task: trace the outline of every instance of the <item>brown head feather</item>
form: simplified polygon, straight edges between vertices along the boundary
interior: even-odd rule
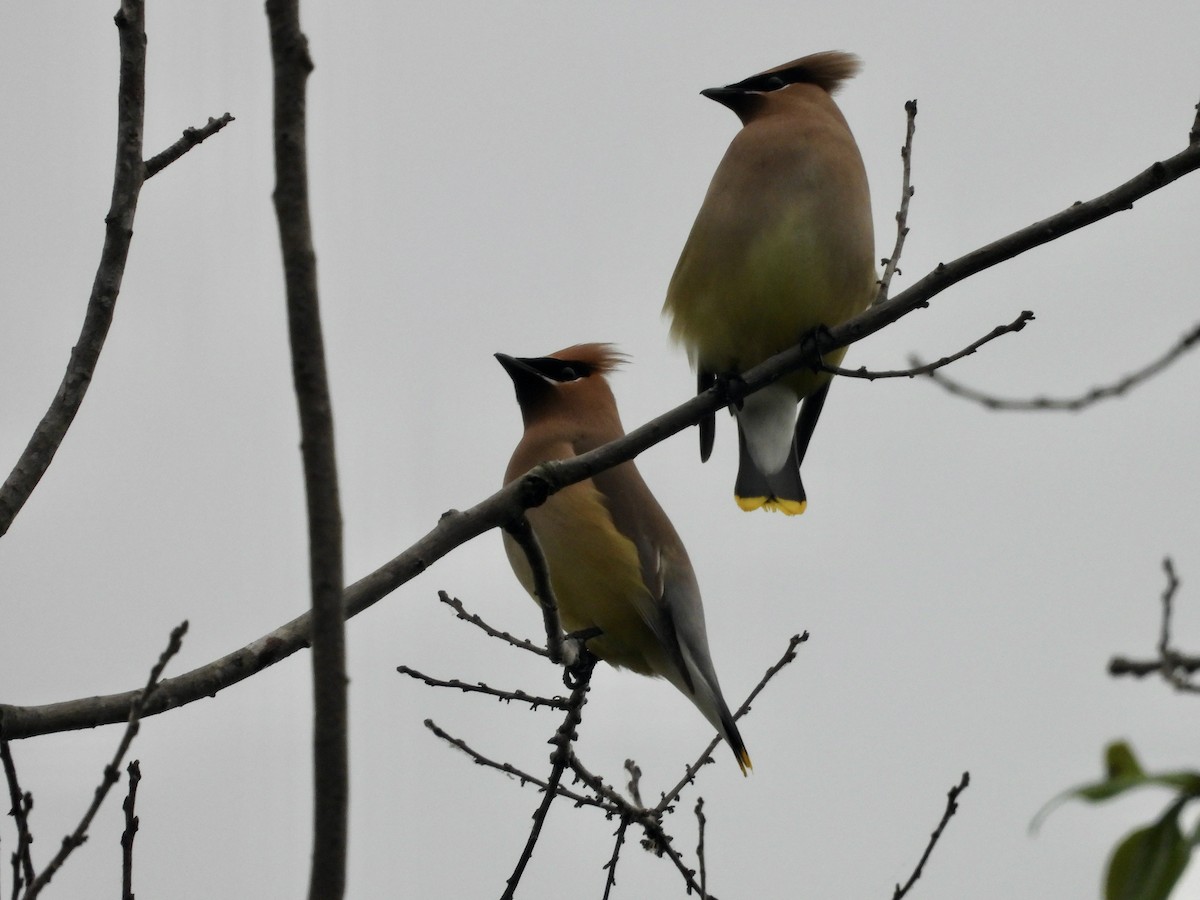
[[[549,354],[550,357],[565,361],[575,361],[587,364],[599,374],[605,374],[628,362],[629,356],[616,350],[615,345],[608,343],[586,343],[572,346]]]
[[[790,83],[813,83],[833,95],[844,81],[856,75],[861,67],[861,61],[856,55],[841,51],[823,51],[806,56],[764,71],[751,78],[758,78],[765,75],[775,75]]]

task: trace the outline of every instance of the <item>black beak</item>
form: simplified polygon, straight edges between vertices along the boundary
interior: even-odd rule
[[[501,353],[495,353],[495,357],[509,375],[513,383],[518,403],[522,410],[523,417],[528,425],[530,413],[553,393],[553,385],[544,375],[521,358],[517,358]]]
[[[527,364],[523,359],[513,357],[503,353],[494,353],[495,357],[514,381],[524,381],[533,378],[541,381],[545,380],[543,375],[535,369]]]
[[[730,87],[716,87],[702,90],[700,95],[717,102],[736,112],[741,103],[746,98],[746,91]]]

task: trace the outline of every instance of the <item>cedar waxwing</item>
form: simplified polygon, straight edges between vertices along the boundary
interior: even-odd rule
[[[728,86],[700,92],[736,112],[743,124],[717,169],[671,279],[663,311],[671,314],[671,335],[685,346],[697,374],[700,393],[712,386],[719,376],[735,376],[792,345],[818,326],[835,326],[868,308],[877,286],[868,181],[856,143],[831,94],[860,67],[852,54],[831,51],[809,55]],[[831,382],[827,374],[801,370],[748,397],[735,410],[739,435],[739,468],[734,497],[744,510],[763,507],[792,515],[804,512],[806,500],[799,469]],[[714,424],[712,416],[700,423],[702,461],[711,454]],[[839,364],[845,348],[826,355],[826,363]],[[803,408],[797,421],[796,406],[803,399]]]
[[[632,460],[562,489],[526,515],[545,556],[563,627],[568,633],[597,628],[602,634],[587,641],[588,650],[615,667],[666,678],[688,697],[730,745],[744,774],[751,762],[719,685],[709,651],[700,593],[688,555],[676,531],[642,479]],[[521,359],[495,354],[513,381],[524,424],[524,432],[505,473],[506,485],[543,461],[572,458],[624,435],[612,392],[604,376],[624,360],[609,344],[582,344],[565,349],[546,357]],[[503,540],[512,569],[530,595],[534,594],[532,572],[521,547],[506,533]]]

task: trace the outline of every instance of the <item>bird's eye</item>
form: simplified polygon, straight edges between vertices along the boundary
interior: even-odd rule
[[[560,380],[564,382],[577,380],[579,376],[575,370],[569,366],[565,366],[560,372]]]
[[[771,76],[766,83],[766,87],[768,91],[778,90],[786,86],[786,82],[778,76]]]

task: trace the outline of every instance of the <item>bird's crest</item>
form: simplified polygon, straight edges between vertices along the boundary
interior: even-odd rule
[[[603,375],[628,362],[628,356],[616,350],[615,344],[607,343],[586,343],[572,346],[551,354],[551,358],[563,361],[584,363],[592,373]]]
[[[861,67],[861,61],[856,55],[842,51],[824,51],[800,58],[757,74],[729,87],[750,90],[771,90],[778,86],[778,80],[787,84],[800,83],[815,84],[831,94],[835,93],[843,82],[857,74]]]

